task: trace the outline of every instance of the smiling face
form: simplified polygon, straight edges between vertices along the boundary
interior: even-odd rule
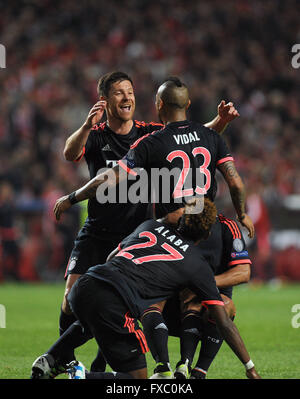
[[[117,119],[123,122],[128,122],[126,121],[132,120],[135,109],[135,99],[133,87],[130,81],[126,80],[122,80],[114,83],[110,87],[107,99],[107,107],[106,109],[108,118],[112,118]]]

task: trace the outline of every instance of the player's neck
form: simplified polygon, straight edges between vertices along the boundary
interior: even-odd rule
[[[168,214],[160,219],[159,220],[161,223],[168,224],[170,227],[177,228],[179,220],[181,216],[177,214],[175,213],[177,212],[173,212],[173,213]]]
[[[172,113],[168,114],[163,118],[164,120],[164,124],[166,125],[173,122],[181,122],[187,120],[186,113],[179,112],[177,113]]]
[[[133,120],[124,121],[116,119],[108,119],[107,122],[108,127],[116,134],[125,135],[129,133],[133,126]]]

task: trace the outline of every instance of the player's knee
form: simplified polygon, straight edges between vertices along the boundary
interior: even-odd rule
[[[72,313],[68,299],[69,298],[67,298],[70,291],[69,287],[68,289],[67,287],[66,290],[65,289],[62,305],[62,310],[65,314],[70,315],[68,314],[72,314]]]
[[[181,312],[181,320],[182,322],[188,318],[195,318],[193,317],[201,318],[202,316],[202,314],[197,310],[189,309],[191,310],[184,311],[186,312]]]
[[[72,287],[77,280],[80,276],[81,275],[76,274],[72,274],[68,276],[68,277],[64,294],[62,306],[62,311],[67,314],[71,314],[72,312],[68,299],[68,296],[70,292]]]
[[[191,311],[197,312],[201,312],[202,309],[203,311],[203,306],[196,296],[189,300],[191,301],[185,302],[181,300],[180,305],[180,309],[182,314]]]

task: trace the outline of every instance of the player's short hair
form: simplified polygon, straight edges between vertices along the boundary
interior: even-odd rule
[[[212,226],[216,222],[217,210],[215,204],[207,198],[204,198],[204,206],[202,212],[194,214],[192,213],[190,214],[185,212],[181,218],[179,223],[178,230],[184,237],[191,240],[196,241],[200,239],[207,238],[209,232]],[[186,206],[191,206],[190,204]]]
[[[99,97],[101,96],[108,97],[109,91],[113,83],[122,81],[126,80],[130,81],[133,86],[133,82],[130,76],[126,73],[119,71],[114,71],[106,74],[101,77],[98,82],[97,89],[97,90]]]
[[[160,96],[163,101],[168,107],[180,109],[186,108],[188,104],[189,100],[189,95],[187,87],[178,77],[174,76],[170,76],[161,84],[162,90]]]
[[[174,85],[178,87],[186,87],[186,85],[180,80],[181,79],[175,76],[171,76],[167,78],[166,78],[164,82],[162,82],[162,84],[166,84],[174,86]]]

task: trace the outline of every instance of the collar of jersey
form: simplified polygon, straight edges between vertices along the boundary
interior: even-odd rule
[[[171,122],[166,126],[176,126],[185,125],[189,123],[189,121],[187,120],[182,120],[184,121],[179,121]]]
[[[136,125],[135,120],[131,129],[127,134],[123,135],[118,134],[111,129],[108,124],[106,120],[105,122],[105,128],[109,133],[113,133],[115,135],[119,137],[121,137],[125,138],[130,137],[131,133],[132,134],[136,127]]]

